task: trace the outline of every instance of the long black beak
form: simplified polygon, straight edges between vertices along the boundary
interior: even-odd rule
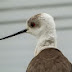
[[[1,40],[2,40],[15,36],[26,32],[27,30],[28,29],[23,29],[25,30],[22,30],[18,32],[8,36],[1,38],[0,39]]]

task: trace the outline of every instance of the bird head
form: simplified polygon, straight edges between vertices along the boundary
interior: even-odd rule
[[[55,24],[52,16],[48,14],[44,13],[40,13],[40,14],[35,15],[30,18],[27,22],[27,33],[29,33],[37,37],[38,38],[39,38],[44,35],[49,34],[49,35],[54,33],[55,29]]]
[[[42,37],[40,36],[46,36],[44,35],[50,36],[54,36],[55,34],[55,24],[52,16],[46,13],[41,13],[37,14],[31,17],[27,22],[27,28],[23,30],[8,36],[4,37],[0,39],[1,40],[11,37],[15,36],[22,33],[28,33],[33,35],[38,38]]]

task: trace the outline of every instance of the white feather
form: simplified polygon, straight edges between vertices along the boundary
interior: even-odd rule
[[[53,17],[50,15],[45,13],[41,13],[38,18],[34,18],[37,19],[36,22],[39,21],[39,23],[41,26],[41,28],[37,29],[30,29],[30,27],[28,32],[31,34],[32,34],[37,37],[38,41],[37,45],[35,49],[35,54],[34,52],[35,56],[39,54],[43,49],[50,48],[56,48],[57,46],[57,41],[56,37],[57,39],[56,32],[55,23]],[[36,17],[36,15],[32,17],[32,18]],[[30,19],[31,19],[31,18],[30,17]]]

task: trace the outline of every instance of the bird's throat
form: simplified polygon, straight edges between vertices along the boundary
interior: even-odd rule
[[[37,55],[43,50],[47,48],[56,48],[57,47],[56,42],[56,41],[55,37],[50,37],[46,38],[48,37],[44,37],[39,39],[36,47],[35,51],[34,55],[35,53],[35,57]]]

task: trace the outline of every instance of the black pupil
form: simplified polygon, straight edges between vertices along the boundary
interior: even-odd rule
[[[35,25],[35,23],[31,23],[31,27],[34,27]]]

